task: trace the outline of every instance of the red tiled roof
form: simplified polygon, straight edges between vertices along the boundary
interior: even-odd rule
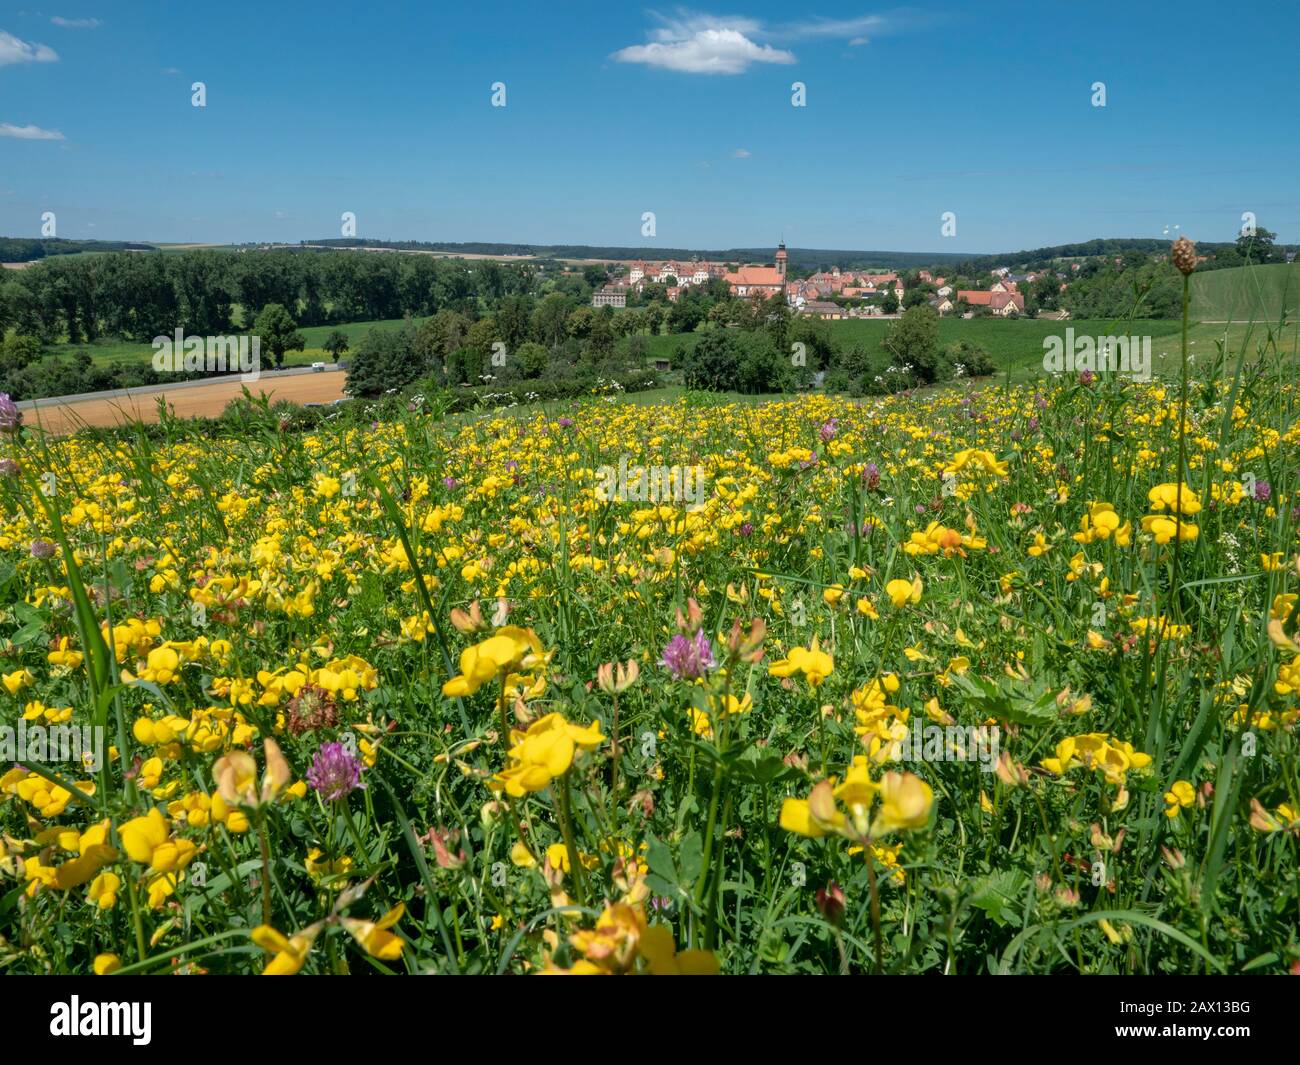
[[[785,282],[784,276],[774,267],[763,267],[747,266],[739,269],[735,272],[724,275],[724,279],[731,284],[749,286],[783,286]]]

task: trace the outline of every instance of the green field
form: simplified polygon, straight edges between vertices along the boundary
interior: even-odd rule
[[[1122,334],[1152,337],[1153,370],[1158,373],[1176,373],[1180,339],[1179,321],[1146,319],[1122,324],[1107,320],[1050,321],[1033,319],[945,318],[939,322],[940,344],[946,346],[965,339],[987,349],[1000,372],[1019,380],[1041,375],[1044,338],[1063,335],[1071,327],[1077,336]],[[1252,359],[1269,339],[1269,324],[1253,324],[1239,319],[1231,324],[1203,321],[1192,323],[1189,332],[1189,351],[1202,361],[1214,357],[1220,341],[1232,355],[1243,351]],[[284,366],[297,366],[328,359],[321,347],[329,333],[336,328],[347,334],[352,351],[371,328],[401,326],[402,319],[394,319],[300,328],[307,345],[304,351],[287,353]],[[887,360],[882,346],[893,321],[861,319],[827,322],[835,342],[845,349],[861,344],[871,355]],[[90,345],[56,345],[51,351],[64,355],[86,350],[99,365],[150,360],[152,345],[130,341],[102,340]],[[657,358],[671,358],[679,348],[693,346],[702,333],[649,336],[648,366]],[[1297,326],[1291,324],[1276,340],[1281,351],[1294,358],[1299,354]],[[1219,271],[1225,276],[1239,271]]]
[[[1260,322],[1276,324],[1285,314],[1293,319],[1300,304],[1300,267],[1293,263],[1243,267],[1195,273],[1191,279],[1193,302],[1200,320],[1218,322]]]
[[[326,361],[330,358],[321,347],[330,333],[337,329],[348,337],[350,351],[355,349],[366,332],[375,327],[396,327],[402,325],[403,319],[393,319],[298,328],[306,343],[305,350],[286,353],[284,366],[308,365],[316,361]],[[152,344],[129,341],[103,339],[91,344],[63,344],[51,346],[52,354],[68,355],[86,351],[97,365],[110,365],[127,362],[148,362],[153,356]],[[412,319],[418,324],[422,319]]]
[[[1110,321],[1090,320],[1059,322],[1046,320],[977,318],[972,319],[942,318],[939,323],[940,344],[945,347],[964,339],[986,348],[1001,373],[1009,372],[1018,377],[1041,371],[1044,338],[1055,335],[1064,337],[1066,328],[1074,328],[1076,335],[1109,335],[1123,333],[1128,335],[1151,336],[1154,368],[1159,368],[1162,357],[1177,358],[1179,323],[1171,320],[1139,320],[1122,325]],[[893,322],[887,318],[827,322],[833,339],[844,350],[860,345],[872,356],[887,361],[883,345]],[[669,357],[681,346],[689,347],[699,338],[695,334],[651,337],[650,359]],[[1194,333],[1194,339],[1201,339],[1209,350],[1213,350],[1213,335]],[[1221,326],[1214,335],[1222,336]]]

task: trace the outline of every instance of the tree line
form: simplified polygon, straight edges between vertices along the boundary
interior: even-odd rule
[[[251,326],[254,317],[270,303],[285,307],[300,326],[431,315],[445,306],[473,313],[481,303],[532,290],[539,279],[535,265],[445,260],[422,256],[286,251],[190,251],[175,254],[125,253],[50,258],[0,279],[0,331],[11,328],[44,344],[93,342],[101,336],[148,342],[179,327],[194,335],[216,335]],[[587,283],[575,276],[571,285],[579,290]]]

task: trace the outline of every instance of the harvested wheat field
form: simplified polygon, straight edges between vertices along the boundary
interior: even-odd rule
[[[340,370],[266,378],[246,385],[237,377],[203,385],[188,385],[166,389],[139,390],[129,394],[114,394],[110,397],[77,399],[65,403],[52,401],[24,412],[26,423],[55,434],[66,434],[84,426],[105,427],[135,420],[151,423],[159,421],[158,399],[162,398],[177,417],[218,417],[229,402],[240,397],[245,386],[254,395],[264,394],[274,400],[286,399],[296,403],[326,403],[343,397],[346,372]]]

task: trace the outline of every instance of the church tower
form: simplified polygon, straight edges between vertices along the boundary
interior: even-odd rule
[[[775,258],[776,269],[779,275],[784,279],[786,275],[788,257],[783,240],[778,247]]]

